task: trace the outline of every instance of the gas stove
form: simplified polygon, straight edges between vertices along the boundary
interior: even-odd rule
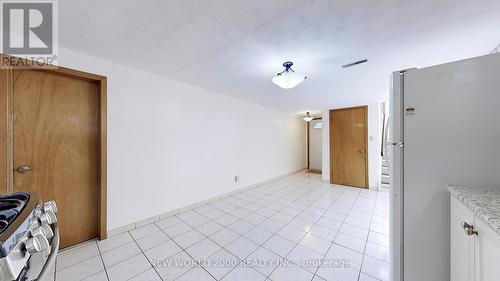
[[[0,280],[4,280],[27,281],[41,279],[48,274],[49,269],[54,262],[59,246],[59,236],[57,224],[57,207],[54,201],[43,204],[37,193],[21,193],[23,192],[6,195],[0,195]]]

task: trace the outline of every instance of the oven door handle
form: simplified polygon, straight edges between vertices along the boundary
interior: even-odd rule
[[[43,268],[40,273],[38,277],[35,281],[41,280],[39,281],[45,280],[45,276],[50,273],[50,269],[55,262],[57,254],[58,254],[60,239],[59,234],[59,229],[57,223],[55,223],[54,226],[54,236],[52,240],[51,250],[51,254],[48,257],[46,262],[45,263]]]

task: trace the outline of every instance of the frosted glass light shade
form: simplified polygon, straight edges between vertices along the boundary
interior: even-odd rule
[[[307,78],[305,75],[288,70],[283,71],[285,72],[279,73],[273,77],[272,82],[278,86],[284,89],[291,89],[295,87],[301,83]]]

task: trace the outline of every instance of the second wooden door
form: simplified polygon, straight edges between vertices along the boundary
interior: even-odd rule
[[[368,170],[367,147],[367,135],[368,125],[367,119],[368,109],[366,105],[359,107],[330,110],[330,175],[331,183],[366,188],[368,188]]]
[[[39,192],[43,201],[55,200],[58,205],[58,216],[61,238],[61,247],[69,246],[98,236],[99,184],[99,145],[99,104],[98,85],[92,82],[43,71],[31,70],[14,70],[12,75],[13,97],[13,163],[14,167],[13,186],[14,191]]]

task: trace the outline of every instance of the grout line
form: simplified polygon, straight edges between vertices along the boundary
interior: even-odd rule
[[[357,201],[361,192],[359,191],[356,197],[356,198],[351,206],[348,213],[346,214],[341,226],[335,235],[334,239],[332,240],[328,249],[324,255],[322,262],[324,261],[330,250],[333,244],[338,244],[334,243],[335,240],[339,234],[343,226],[346,222],[347,218],[354,207],[355,202]],[[330,209],[337,201],[340,197],[345,194],[348,189],[345,189],[340,196],[336,198],[334,202],[332,203],[328,209]],[[313,275],[312,281],[316,276],[319,270],[321,266],[321,262],[320,264]],[[323,279],[322,277],[318,275],[318,277],[319,277]],[[321,216],[324,217],[324,214]]]
[[[106,266],[104,262],[102,254],[99,246],[97,242],[96,241],[96,245],[98,250],[102,265],[103,265],[104,270],[106,277],[108,281],[110,280],[107,270]]]
[[[159,278],[163,281],[163,279],[156,269],[152,264],[151,266],[151,262],[145,254],[145,253],[141,247],[139,245],[136,240],[134,236],[130,234],[130,230],[129,233],[130,237],[131,236],[133,241],[139,249],[144,257],[146,258],[148,262],[151,267],[136,275],[129,278],[127,279],[129,280],[144,273],[152,268],[156,273]],[[152,223],[154,225],[159,229],[161,230],[156,224]],[[135,255],[129,258],[130,259],[134,257],[138,255]],[[146,235],[145,237],[149,236],[150,235]],[[160,243],[159,245],[163,244],[164,243]],[[125,261],[120,262],[121,263]],[[153,232],[152,234],[154,234]]]
[[[246,263],[246,259],[262,247],[274,254],[277,254],[262,246],[275,236],[295,244],[287,253],[285,257],[278,255],[280,262],[266,277],[268,279],[286,258],[304,239],[313,227],[323,218],[329,218],[325,215],[335,203],[342,202],[338,200],[354,190],[341,186],[335,186],[337,195],[327,208],[314,206],[319,199],[332,200],[332,198],[324,196],[332,193],[332,189],[325,188],[322,182],[315,179],[316,175],[301,174],[260,185],[220,198],[214,201],[185,210],[181,213],[172,216],[180,221],[162,229],[155,222],[151,223],[170,239],[155,246],[156,247],[172,241],[182,250],[172,255],[173,256],[183,252],[195,261],[196,265],[185,272],[177,278],[183,276],[198,266],[202,267],[212,278],[217,279],[185,250],[207,238],[221,248],[210,255],[207,259],[223,250],[234,256],[226,247],[241,237],[249,240],[258,247],[243,259],[235,256],[241,263],[229,270],[221,279],[225,277],[239,266]],[[304,231],[289,224],[296,219],[300,219],[312,224],[311,228],[304,234],[298,242],[292,241],[277,234],[287,226],[300,231]],[[202,235],[203,239],[185,248],[181,247],[174,239],[193,230]],[[225,229],[229,230],[237,234],[237,238],[224,247],[210,237]],[[351,205],[340,227],[321,260],[325,259],[345,223],[349,225],[346,221],[358,200],[362,197],[362,191],[356,190],[355,198],[352,203],[344,202]],[[194,227],[186,222],[196,216],[182,219],[177,215],[190,211],[207,219],[208,221],[198,226]],[[259,244],[244,235],[257,228],[273,234]],[[167,234],[165,229],[178,225],[182,223],[188,225],[190,229],[174,237]],[[202,212],[195,210],[205,206],[223,213],[214,219],[204,216]],[[207,235],[197,229],[209,223],[214,223],[222,227],[214,233]],[[253,225],[242,234],[233,231],[229,227],[240,221]],[[273,220],[283,224],[280,228],[274,231],[270,231],[261,227],[261,223],[268,220]],[[233,216],[230,211],[218,209],[228,205],[250,212],[244,216]],[[299,218],[302,214],[314,216],[318,213],[305,211],[312,207],[317,208],[323,211],[314,222]],[[229,214],[238,220],[227,226],[221,224],[215,220]],[[252,215],[258,215],[265,219],[258,223],[250,222],[244,219]],[[377,191],[371,214],[370,226],[368,230],[368,236],[374,215],[374,210],[379,200],[379,194]],[[133,241],[147,260],[147,257],[135,238],[127,230],[126,235],[130,235]],[[101,250],[98,244],[95,240],[106,275],[109,281],[107,269],[104,263]],[[360,269],[358,273],[358,280],[361,275],[361,270],[366,252],[368,238],[367,236]],[[278,214],[283,214],[290,218],[285,224],[283,220],[272,218]],[[293,216],[282,211],[289,208],[297,210],[297,214]],[[258,213],[263,207],[269,210],[266,214]],[[312,280],[316,277],[321,264],[313,273]],[[221,201],[216,208],[210,204]],[[251,266],[253,270],[264,276],[260,271]],[[311,271],[297,264],[297,266],[311,273]],[[154,266],[152,266],[158,276],[163,280]],[[269,197],[274,198],[277,202],[265,199]],[[156,231],[141,238],[141,239],[157,233]],[[113,248],[107,252],[123,246],[131,242]],[[150,268],[132,277],[133,278],[149,270]],[[274,202],[273,208],[266,206]],[[56,279],[57,267],[53,275]],[[310,233],[321,240],[325,239]],[[250,205],[254,211],[247,209]],[[371,196],[364,198],[371,200]],[[320,225],[333,231],[329,227]],[[255,205],[262,207],[256,209]],[[121,262],[125,261],[136,256],[136,255]],[[315,250],[306,248],[315,252]]]

